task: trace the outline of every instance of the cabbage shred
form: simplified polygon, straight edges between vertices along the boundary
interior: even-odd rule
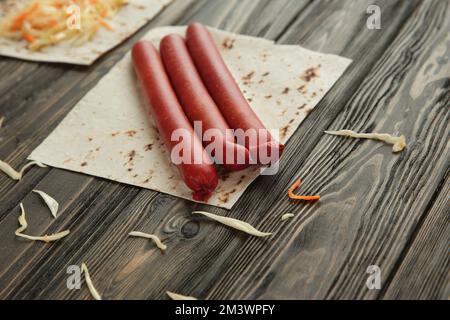
[[[22,40],[27,42],[27,48],[32,51],[38,51],[43,48],[57,44],[63,41],[70,41],[73,45],[78,46],[88,41],[103,27],[113,31],[113,26],[107,21],[115,16],[119,9],[128,2],[125,0],[34,0],[23,8],[10,12],[0,23],[0,36],[14,40]]]

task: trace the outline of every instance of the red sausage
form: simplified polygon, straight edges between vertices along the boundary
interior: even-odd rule
[[[179,102],[171,86],[170,81],[165,71],[159,54],[157,50],[150,42],[140,41],[133,46],[132,53],[132,58],[135,69],[149,105],[149,109],[166,146],[170,152],[176,147],[180,147],[180,141],[173,141],[172,136],[175,130],[180,129],[188,137],[182,141],[180,155],[190,159],[177,165],[183,179],[187,186],[194,191],[193,196],[193,200],[206,201],[218,185],[218,177],[211,160],[204,150],[200,141],[196,135]]]
[[[252,130],[260,130],[267,133],[266,138],[252,142],[246,141],[245,145],[254,157],[255,153],[260,155],[259,150],[267,150],[268,156],[277,155],[281,156],[284,149],[284,145],[275,140],[266,129],[264,125],[251,108],[222,58],[220,53],[216,46],[212,37],[207,28],[201,24],[197,23],[193,23],[188,27],[186,35],[186,40],[189,52],[210,94],[231,128],[235,129]]]
[[[215,156],[217,164],[223,164],[229,171],[236,171],[244,169],[249,166],[249,152],[245,147],[235,143],[233,135],[226,135],[227,130],[231,131],[223,116],[208,92],[201,79],[190,56],[183,38],[178,35],[168,35],[162,39],[160,46],[161,57],[166,70],[171,80],[174,89],[185,112],[191,123],[200,122],[202,127],[202,136],[207,130],[214,135],[213,144],[209,141],[204,141],[204,146],[208,151],[208,145],[212,147],[220,145],[220,152],[215,152],[211,150],[212,156]],[[213,134],[211,129],[218,129]]]

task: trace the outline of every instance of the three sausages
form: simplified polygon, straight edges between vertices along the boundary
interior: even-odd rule
[[[162,39],[160,46],[161,56],[151,42],[141,41],[135,44],[132,50],[132,59],[139,80],[148,102],[150,111],[167,148],[171,152],[172,162],[176,163],[182,177],[187,186],[194,191],[192,199],[206,202],[218,185],[218,177],[210,156],[215,157],[216,163],[223,164],[228,171],[242,170],[250,164],[261,163],[261,151],[277,162],[285,147],[275,140],[254,113],[225,64],[208,30],[202,25],[196,23],[189,26],[186,35],[186,42],[181,36],[169,35]],[[265,131],[264,138],[238,140],[236,144],[234,135],[229,135],[230,129]],[[200,139],[193,130],[192,124],[201,124],[201,135],[213,131],[212,141],[205,141],[205,150]],[[182,160],[174,159],[174,154]],[[210,145],[215,146],[208,151]]]
[[[132,52],[132,58],[135,69],[149,105],[150,112],[157,126],[159,132],[166,146],[170,152],[180,143],[172,139],[173,133],[177,130],[181,130],[188,135],[187,139],[182,141],[182,156],[189,157],[188,161],[177,165],[183,180],[189,188],[193,190],[193,199],[199,201],[206,201],[218,185],[218,178],[217,173],[209,157],[204,150],[189,121],[185,115],[168,78],[159,54],[156,48],[149,42],[141,41],[134,45]],[[194,161],[196,156],[200,156],[200,163]]]

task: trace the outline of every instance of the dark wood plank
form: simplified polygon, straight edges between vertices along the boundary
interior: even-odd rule
[[[403,28],[399,36],[356,92],[341,114],[332,122],[331,129],[351,128],[364,131],[403,132],[409,139],[408,151],[398,156],[393,155],[390,148],[368,142],[324,136],[304,162],[296,162],[299,152],[298,145],[294,144],[296,151],[291,153],[289,144],[285,160],[290,166],[285,174],[284,167],[278,176],[284,184],[293,169],[299,172],[294,174],[305,179],[305,193],[322,193],[324,197],[320,204],[315,206],[293,206],[280,197],[275,204],[260,199],[260,206],[277,208],[260,220],[259,226],[264,230],[276,231],[279,235],[268,249],[265,243],[255,240],[242,246],[238,255],[226,267],[227,271],[208,293],[208,297],[237,299],[246,298],[377,298],[379,292],[367,290],[365,283],[367,278],[366,269],[371,264],[380,265],[385,276],[390,273],[433,195],[443,176],[450,160],[448,99],[449,95],[448,74],[436,79],[425,76],[421,65],[436,64],[437,70],[442,70],[447,60],[433,53],[443,51],[439,49],[447,35],[449,6],[446,2],[422,2],[422,4]],[[285,212],[291,212],[297,207],[299,218],[281,228],[276,218]],[[269,185],[273,194],[287,189],[288,183],[281,187]],[[304,228],[304,220],[313,216],[314,220]],[[421,90],[414,86],[421,83]]]
[[[394,276],[386,287],[386,290],[380,295],[384,299],[399,299],[404,300],[409,299],[413,300],[424,299],[438,299],[447,300],[450,298],[449,294],[450,284],[450,262],[448,252],[450,241],[450,225],[449,216],[450,194],[450,176],[447,172],[447,177],[443,182],[438,195],[423,221],[419,224],[417,232],[414,236],[414,240],[407,249],[403,259],[401,261]]]
[[[120,46],[100,59],[90,67],[84,67],[56,64],[40,64],[5,58],[0,58],[0,71],[5,90],[5,95],[0,94],[0,114],[6,117],[4,125],[0,130],[0,159],[8,162],[15,167],[19,167],[26,162],[26,158],[50,133],[72,108],[129,50],[134,42],[145,34],[150,28],[160,25],[176,24],[199,10],[205,1],[186,1],[178,2],[177,6],[171,5],[145,27]],[[5,175],[0,175],[0,220],[44,177],[48,170],[40,170],[32,169],[20,184],[10,180]],[[9,72],[11,67],[16,68],[21,72]]]
[[[161,263],[158,251],[153,250],[150,258],[142,257],[143,248],[139,250],[132,261],[140,261],[140,272],[131,273],[125,278],[114,281],[115,285],[103,289],[106,295],[113,297],[160,297],[163,293],[162,288],[170,283],[177,288],[183,288],[191,278],[187,279],[174,276],[178,274],[190,274],[194,272],[190,268],[205,270],[222,265],[226,265],[226,260],[238,252],[240,243],[246,243],[247,237],[238,236],[237,240],[235,233],[228,230],[220,230],[225,236],[218,235],[216,240],[207,248],[197,252],[200,244],[205,242],[208,236],[218,228],[213,224],[207,222],[207,228],[202,226],[205,224],[204,218],[200,230],[198,220],[190,221],[189,212],[193,209],[191,204],[159,194],[155,201],[155,205],[153,211],[165,213],[173,221],[177,221],[178,230],[187,230],[191,229],[195,231],[191,237],[184,237],[180,231],[175,239],[169,243],[172,249],[172,254],[166,253],[170,260],[164,262],[164,267],[155,267]],[[117,270],[122,270],[119,266],[128,270],[129,261],[123,258],[124,254],[123,250],[130,250],[124,248],[112,256],[104,257],[101,261],[119,265]],[[157,286],[153,283],[144,287],[136,284],[142,282],[143,273],[147,268],[155,269],[155,277],[165,279]],[[86,257],[97,257],[98,252],[108,252],[111,245],[108,241],[99,241],[98,246],[93,246],[90,253],[86,253]],[[156,230],[170,230],[166,224],[157,220],[142,229],[151,231]],[[25,289],[22,292],[32,292],[37,283],[30,279],[29,285],[22,283],[20,287]],[[110,277],[110,273],[102,271],[102,265],[98,269],[94,269],[100,277]],[[60,290],[56,290],[56,294],[64,291],[64,283],[62,279],[58,281]],[[205,275],[211,280],[218,272],[210,272]],[[63,293],[77,297],[77,292],[69,292]],[[136,208],[133,201],[128,207]],[[229,244],[233,243],[232,250],[228,250]],[[208,280],[196,277],[195,281]],[[141,241],[141,247],[149,244]],[[366,68],[368,64],[362,65],[358,68]],[[250,197],[250,202],[247,206],[251,204],[254,197]],[[61,274],[64,278],[64,271],[58,270]],[[331,13],[337,8],[329,8]],[[84,291],[84,297],[88,297],[88,293]],[[179,265],[184,266],[180,273]],[[101,258],[95,258],[95,264]],[[209,285],[213,285],[212,281],[207,281]],[[360,13],[363,14],[363,4]],[[390,42],[386,38],[386,45]],[[186,251],[193,255],[186,255]],[[226,246],[228,252],[224,252]],[[132,266],[137,262],[131,262]],[[204,262],[199,265],[199,261]],[[223,267],[219,271],[223,272]],[[49,294],[54,292],[49,290]],[[373,40],[369,37],[368,41]],[[164,207],[161,203],[165,203]]]
[[[114,190],[118,186],[113,183],[104,183],[99,179],[93,180],[92,178],[72,173],[64,172],[61,176],[61,171],[52,169],[50,174],[46,175],[49,170],[33,170],[27,175],[25,180],[18,184],[13,183],[5,178],[3,198],[9,200],[4,202],[5,207],[2,208],[5,213],[2,225],[9,230],[14,230],[13,226],[17,225],[17,216],[18,212],[17,204],[19,200],[26,198],[30,191],[38,184],[37,188],[49,191],[58,199],[61,199],[63,205],[67,207],[72,216],[79,214],[76,210],[72,208],[72,202],[75,202],[78,206],[81,199],[68,197],[69,193],[77,194],[84,192],[84,188],[92,192],[98,192],[110,189]],[[9,114],[9,126],[5,127],[6,135],[12,138],[15,136],[8,133],[12,130],[18,129],[20,135],[19,125],[30,125],[34,129],[42,127],[42,137],[34,135],[32,137],[35,144],[39,143],[52,129],[60,120],[61,116],[58,110],[57,115],[59,118],[51,122],[45,116],[50,115],[63,106],[65,109],[60,112],[66,114],[74,104],[90,87],[94,85],[103,74],[103,72],[113,65],[129,48],[134,39],[132,39],[122,47],[118,49],[119,53],[113,52],[112,57],[106,58],[108,65],[103,65],[102,62],[92,70],[84,71],[80,71],[79,78],[71,74],[67,75],[67,79],[61,79],[57,82],[71,95],[72,99],[68,102],[60,97],[53,103],[48,103],[46,113],[39,119],[34,118],[32,125],[30,122],[30,117],[20,117],[16,120]],[[31,246],[25,246],[16,250],[9,252],[12,256],[5,260],[4,268],[8,263],[15,268],[9,269],[5,268],[5,274],[1,279],[2,282],[6,283],[9,276],[17,280],[17,272],[18,266],[27,264],[25,262],[38,257],[43,251],[26,251]],[[185,12],[181,19],[167,23],[170,24],[184,23],[183,19],[189,19],[189,11],[194,12],[200,8],[204,8],[197,1],[193,7],[188,3],[184,1],[184,5],[174,9],[171,7],[168,8],[169,13],[164,12],[161,17],[156,19],[151,25],[164,24],[167,20],[181,17],[180,13]],[[48,219],[48,216],[44,215],[31,222],[41,225],[41,228],[36,228],[35,232],[43,232],[49,229],[55,228],[52,220]],[[30,141],[20,141],[19,146],[28,149],[19,151],[15,148],[11,148],[17,155],[22,157],[31,151]],[[66,192],[53,188],[55,184],[55,180],[63,181],[72,187]],[[229,2],[219,2],[212,8],[220,12],[224,12],[224,8],[229,6]],[[84,209],[90,205],[90,201],[98,201],[94,198],[88,198],[81,196],[78,198],[84,198],[84,206],[79,208]],[[81,89],[77,81],[84,81],[90,77],[92,81],[87,83]],[[39,203],[30,201],[28,210],[33,211]],[[21,256],[25,252],[24,258],[17,263],[14,258]],[[235,3],[231,8],[236,11],[242,11]],[[8,141],[3,146],[2,152],[7,152]],[[11,233],[6,238],[14,243],[16,239],[11,238]],[[64,226],[66,222],[60,220],[57,226]],[[42,100],[48,99],[48,95],[43,94]],[[6,245],[5,241],[5,250],[15,245]],[[29,133],[23,133],[24,136],[32,138]],[[148,195],[152,195],[152,191],[144,191]],[[30,108],[29,104],[24,103],[25,107]],[[20,123],[12,125],[14,120]],[[90,72],[86,77],[83,72]],[[246,8],[251,1],[247,1]],[[168,14],[170,18],[163,18]],[[3,293],[9,292],[6,288]],[[27,90],[20,88],[22,92]],[[99,68],[105,68],[99,71]],[[39,176],[33,176],[39,173]],[[194,16],[191,20],[195,20]],[[47,68],[46,72],[50,72]],[[10,263],[14,260],[14,264]],[[137,35],[136,38],[142,35]],[[54,170],[56,173],[52,174]],[[61,213],[63,215],[65,211]]]
[[[0,297],[15,298],[90,298],[88,290],[70,291],[65,287],[67,265],[88,262],[94,281],[105,298],[162,298],[167,289],[204,298],[232,298],[373,297],[377,295],[362,292],[365,273],[356,267],[366,262],[369,247],[374,246],[376,258],[387,253],[376,246],[399,239],[385,234],[391,232],[390,223],[404,231],[403,240],[390,251],[394,256],[387,259],[386,275],[393,267],[396,253],[404,248],[414,226],[420,219],[420,211],[429,201],[432,188],[442,177],[442,164],[448,157],[443,140],[422,135],[431,128],[422,115],[415,121],[419,102],[425,105],[423,112],[430,112],[431,106],[420,99],[409,104],[412,111],[405,122],[411,126],[410,133],[418,138],[406,155],[397,163],[386,148],[352,142],[323,138],[321,132],[344,110],[332,125],[354,124],[364,129],[378,128],[374,123],[381,123],[384,130],[400,120],[383,118],[382,111],[396,110],[394,102],[404,101],[398,81],[411,79],[418,62],[428,55],[422,51],[427,44],[436,49],[437,28],[443,19],[436,12],[445,12],[445,4],[424,3],[410,18],[419,1],[378,1],[383,9],[383,31],[379,32],[364,29],[365,9],[370,1],[317,1],[313,2],[287,1],[281,12],[267,0],[255,6],[254,1],[209,1],[184,8],[189,14],[177,16],[179,24],[197,20],[234,31],[277,39],[284,43],[300,43],[308,48],[342,54],[353,58],[355,62],[340,82],[327,96],[302,126],[289,144],[282,170],[277,177],[261,177],[248,191],[235,210],[216,212],[247,220],[263,229],[277,230],[277,237],[268,241],[252,239],[190,214],[191,210],[203,207],[172,197],[58,170],[33,170],[21,184],[4,184],[0,179],[0,194],[8,194],[0,199],[0,234],[10,234],[0,239],[11,263],[4,262],[5,272],[0,274]],[[92,70],[90,81],[83,87],[85,71],[81,71],[80,82],[67,90],[72,100],[61,103],[59,98],[38,117],[34,127],[29,124],[30,114],[13,116],[6,130],[12,135],[12,122],[19,138],[0,146],[0,153],[19,163],[52,129],[77,101],[114,63],[108,64],[107,57]],[[20,243],[10,233],[17,227],[18,203],[22,198],[32,211],[39,208],[35,198],[27,193],[36,185],[40,188],[50,188],[63,202],[61,217],[52,222],[40,206],[39,213],[31,218],[36,232],[53,231],[71,227],[71,240],[48,245]],[[290,204],[282,195],[296,173],[306,178],[304,192],[323,191],[329,195],[319,206],[301,206]],[[405,214],[385,179],[393,175],[393,169],[402,171],[404,180],[420,184],[416,192],[423,199],[403,200],[409,208],[417,205],[410,215]],[[133,229],[157,233],[169,244],[168,252],[161,254],[151,243],[138,239],[128,239],[126,234]],[[370,203],[356,203],[357,199],[374,197],[375,190],[393,200],[373,209]],[[438,81],[426,87],[427,98],[443,109],[436,93],[442,84]],[[387,60],[388,54],[377,64],[379,58],[409,18],[409,22],[390,51],[393,61]],[[429,121],[435,120],[435,134],[443,131],[441,123],[449,118],[433,109]],[[392,89],[378,101],[375,89],[369,89],[370,85],[385,93],[379,83],[393,78]],[[297,209],[299,218],[281,225],[280,214]],[[418,179],[418,183],[406,173],[406,169],[420,171],[420,178],[432,171],[429,182]],[[60,179],[71,185],[66,193],[51,185]],[[418,166],[431,159],[436,160],[436,168],[417,170]],[[440,141],[432,152],[441,153],[441,158],[423,156],[436,141]],[[353,256],[349,256],[348,269],[342,267],[354,240]],[[397,62],[405,71],[385,72]],[[367,102],[367,120],[357,104]],[[56,106],[66,108],[54,118],[46,119],[56,111]],[[383,234],[374,241],[367,238],[372,232]],[[345,19],[345,33],[335,25]],[[151,26],[159,25],[164,18],[164,12]],[[400,214],[407,221],[402,225],[394,213]],[[268,192],[281,196],[260,198]],[[347,279],[358,270],[352,284]],[[20,105],[31,113],[29,103]],[[121,56],[127,49],[120,47],[117,52]],[[373,223],[382,222],[379,227],[368,228]],[[364,238],[360,232],[372,231]],[[167,9],[179,12],[174,5]],[[76,196],[70,199],[69,193],[74,191]],[[367,214],[361,208],[368,205]]]
[[[148,30],[156,25],[176,24],[201,8],[202,1],[182,1],[176,6],[171,5],[142,30],[137,34],[90,67],[77,67],[65,65],[39,64],[4,58],[0,62],[3,83],[13,83],[10,87],[17,91],[17,104],[21,104],[26,109],[19,111],[9,107],[11,103],[6,100],[0,100],[0,114],[6,114],[6,121],[0,131],[0,135],[3,139],[0,143],[0,158],[18,167],[25,162],[25,158],[53,129],[88,90],[128,51],[132,44]],[[19,184],[0,174],[0,225],[13,232],[17,227],[18,203],[26,198],[35,200],[26,203],[28,212],[42,211],[42,205],[29,193],[35,188],[51,192],[63,208],[67,208],[73,218],[98,200],[90,194],[96,194],[106,189],[115,190],[117,184],[87,176],[55,169],[34,169],[30,170]],[[8,268],[14,265],[11,275],[17,280],[15,272],[41,254],[41,250],[26,251],[32,247],[23,245],[17,249],[17,240],[10,237],[13,233],[9,232],[3,236],[9,239],[1,248],[0,255],[9,258],[2,261],[1,274],[8,274]],[[66,223],[60,219],[53,221],[45,214],[29,221],[40,226],[35,232],[47,232],[61,229]],[[35,92],[33,85],[46,73],[51,73],[55,70],[63,70],[63,76],[51,84],[51,89]],[[33,80],[23,86],[14,86],[24,77],[35,69],[41,69],[40,73],[33,75]],[[0,279],[0,287],[6,289],[9,280],[3,275]],[[3,76],[9,69],[12,65],[12,69],[21,68],[21,73],[8,73],[9,77]],[[28,257],[22,261],[15,260],[26,252]],[[64,184],[67,192],[62,189],[53,187]],[[88,190],[86,195],[83,190]]]
[[[262,37],[273,40],[278,40],[285,32],[289,28],[291,28],[293,22],[298,21],[303,21],[304,19],[300,18],[300,14],[304,16],[308,6],[312,4],[311,0],[304,1],[294,0],[269,0],[261,6],[262,10],[260,11],[255,11],[246,19],[240,22],[244,24],[240,29],[240,33],[258,37]],[[261,19],[261,16],[271,16],[271,19]],[[300,43],[298,42],[285,42],[288,43]]]

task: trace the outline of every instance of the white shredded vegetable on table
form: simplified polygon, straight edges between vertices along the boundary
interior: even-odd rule
[[[0,128],[2,128],[5,118],[6,117],[0,117]]]
[[[85,263],[82,263],[81,266],[81,271],[82,275],[84,273],[86,283],[91,294],[95,300],[102,300],[101,296],[100,295],[93,284],[87,267]]]
[[[36,165],[40,167],[46,167],[45,165],[41,163],[36,161],[32,161],[23,166],[21,170],[17,171],[13,168],[7,163],[3,161],[0,160],[0,171],[4,172],[6,174],[11,178],[14,180],[21,180],[26,170],[30,167],[34,165]]]
[[[163,251],[165,251],[167,248],[168,247],[164,244],[162,242],[156,235],[144,233],[142,232],[132,231],[134,232],[130,232],[129,235],[135,237],[139,237],[153,240],[157,247]]]
[[[128,2],[125,0],[35,0],[29,2],[26,6],[17,10],[13,10],[6,15],[0,23],[0,36],[17,41],[22,40],[27,42],[27,48],[32,51],[38,51],[43,48],[57,44],[63,41],[71,41],[73,45],[80,45],[90,40],[97,33],[100,28],[105,28],[111,30],[115,29],[109,21],[113,18],[121,7]]]
[[[20,227],[15,231],[16,235],[26,230],[28,226],[25,215],[25,211],[24,207],[22,203],[20,203],[21,213],[21,214],[18,219]]]
[[[170,291],[166,291],[166,294],[173,300],[197,300],[199,299],[190,296],[186,296],[171,292]]]
[[[48,207],[51,212],[52,216],[55,218],[57,217],[57,213],[59,208],[59,203],[53,198],[46,193],[42,191],[38,190],[33,190],[34,193],[36,193],[41,196],[44,201]]]
[[[210,218],[218,222],[233,228],[244,232],[251,235],[258,237],[267,237],[272,235],[272,233],[267,233],[259,231],[248,223],[243,221],[232,218],[225,217],[206,212],[200,211],[195,211],[194,214],[200,214]]]
[[[291,213],[287,213],[287,214],[282,215],[281,220],[284,221],[288,219],[293,218],[295,215]]]
[[[403,151],[406,147],[406,139],[404,135],[402,135],[399,137],[388,134],[382,133],[357,133],[353,131],[349,130],[341,130],[337,131],[325,131],[325,133],[331,135],[348,137],[360,139],[371,139],[381,141],[393,145],[393,152],[396,153]]]
[[[26,220],[25,210],[23,204],[21,203],[20,202],[21,214],[18,219],[20,227],[15,231],[15,235],[32,241],[41,241],[46,242],[46,243],[55,241],[65,237],[70,233],[70,230],[66,230],[55,234],[50,235],[38,236],[32,236],[24,234],[22,233],[27,229],[28,225],[28,224]]]

